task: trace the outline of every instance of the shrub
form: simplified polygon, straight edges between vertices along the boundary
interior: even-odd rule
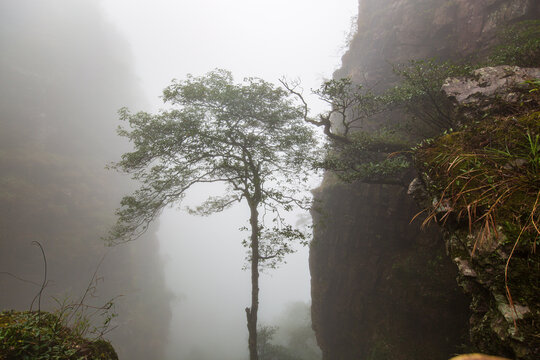
[[[493,66],[496,65],[514,65],[522,67],[536,67],[540,65],[540,20],[523,21],[507,27],[501,30],[498,35],[499,41],[499,45],[495,47],[488,59],[488,64]]]

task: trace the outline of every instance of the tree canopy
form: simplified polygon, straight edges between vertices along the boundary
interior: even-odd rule
[[[129,139],[135,150],[124,154],[119,162],[111,166],[130,175],[141,183],[141,187],[132,194],[123,198],[117,212],[118,220],[107,238],[113,242],[133,240],[141,235],[166,206],[181,202],[189,188],[200,183],[224,183],[226,188],[222,196],[209,198],[190,212],[206,215],[221,211],[238,202],[246,202],[250,210],[249,228],[252,232],[245,245],[249,247],[252,282],[252,304],[246,311],[248,323],[250,359],[256,359],[256,342],[259,266],[263,263],[273,267],[288,253],[292,251],[289,242],[293,240],[305,241],[306,234],[286,223],[282,212],[291,210],[296,206],[308,206],[310,199],[301,193],[305,191],[315,154],[316,142],[313,132],[303,120],[303,109],[289,98],[288,92],[260,79],[248,78],[236,85],[230,72],[223,70],[216,70],[200,77],[189,76],[184,80],[174,82],[163,91],[163,100],[172,107],[155,114],[140,112],[133,114],[124,108],[120,110],[120,119],[129,123],[129,128],[119,128],[119,134]]]
[[[244,200],[251,201],[256,197],[268,207],[274,210],[283,205],[285,210],[300,202],[295,196],[309,175],[309,166],[316,143],[312,131],[303,123],[301,109],[288,99],[286,92],[260,79],[252,78],[246,79],[245,84],[234,85],[230,71],[216,70],[202,77],[189,76],[183,81],[175,81],[164,90],[163,100],[174,108],[153,115],[145,112],[131,113],[126,107],[120,110],[120,119],[129,123],[129,128],[119,128],[119,134],[129,139],[135,147],[134,151],[126,153],[112,167],[132,175],[143,184],[134,194],[124,197],[117,212],[118,222],[111,232],[109,241],[128,241],[137,238],[165,206],[183,199],[187,190],[197,183],[224,182],[227,186],[227,193],[221,197],[211,197],[192,212],[205,215],[224,210],[234,203]]]

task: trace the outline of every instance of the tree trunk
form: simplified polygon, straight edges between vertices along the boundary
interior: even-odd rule
[[[259,300],[259,273],[258,269],[259,257],[259,232],[257,202],[251,202],[249,203],[251,214],[250,218],[251,232],[251,250],[252,254],[251,259],[251,278],[252,292],[251,307],[246,309],[247,325],[249,336],[248,344],[250,357],[250,360],[258,360],[257,347],[257,320]]]

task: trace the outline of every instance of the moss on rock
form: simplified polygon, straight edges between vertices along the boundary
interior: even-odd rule
[[[82,360],[117,360],[118,356],[110,343],[103,339],[88,340],[64,325],[60,318],[55,314],[44,312],[29,312],[5,311],[0,313],[0,360],[28,359],[37,360],[43,359]]]

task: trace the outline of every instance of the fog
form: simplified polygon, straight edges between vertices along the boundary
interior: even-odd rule
[[[54,287],[48,289],[50,295],[68,292],[78,294],[106,249],[99,238],[105,233],[121,195],[135,186],[124,177],[103,169],[106,163],[116,160],[129,146],[115,135],[116,110],[125,105],[131,109],[155,111],[163,107],[159,95],[173,78],[182,79],[189,73],[201,75],[215,68],[231,69],[237,81],[246,76],[256,76],[275,83],[283,76],[301,79],[304,89],[316,88],[339,64],[345,41],[358,5],[356,0],[323,1],[291,0],[260,1],[246,0],[223,1],[125,0],[44,0],[39,2],[7,0],[0,3],[1,37],[1,136],[2,163],[0,208],[4,216],[0,241],[2,262],[1,272],[8,272],[38,281],[42,277],[41,261],[29,244],[33,240],[40,240],[48,253]],[[240,242],[247,235],[237,230],[248,221],[248,210],[241,205],[210,217],[194,217],[176,209],[167,209],[147,237],[111,250],[119,255],[108,255],[100,274],[106,279],[102,296],[127,295],[118,304],[119,326],[110,336],[123,358],[208,359],[242,359],[247,357],[247,334],[244,308],[249,305],[250,273],[243,270],[246,254]],[[299,248],[278,270],[266,270],[261,277],[260,320],[262,324],[279,325],[284,329],[310,326],[303,317],[291,325],[292,313],[303,314],[310,301],[308,248]],[[25,309],[36,289],[22,285],[8,276],[0,276],[0,307]],[[200,187],[194,189],[182,205],[195,205],[220,188]],[[308,215],[297,211],[292,220],[305,223]],[[276,341],[288,345],[284,330],[276,335]],[[324,106],[311,100],[315,112]]]
[[[145,100],[133,70],[127,44],[92,1],[12,1],[0,2],[0,62],[1,116],[0,130],[0,308],[28,310],[45,274],[41,251],[30,243],[38,240],[44,248],[47,262],[47,285],[43,294],[42,309],[54,310],[60,307],[52,297],[72,304],[81,298],[103,256],[104,260],[95,277],[96,291],[87,299],[90,305],[99,306],[114,297],[118,315],[113,324],[119,328],[109,335],[121,357],[135,359],[162,358],[167,340],[170,317],[170,293],[166,290],[157,240],[152,232],[138,243],[123,247],[106,248],[101,238],[111,224],[113,211],[126,189],[132,187],[124,177],[104,169],[105,164],[118,158],[129,147],[115,135],[117,109],[122,106],[144,106]],[[99,323],[102,319],[89,319]]]

